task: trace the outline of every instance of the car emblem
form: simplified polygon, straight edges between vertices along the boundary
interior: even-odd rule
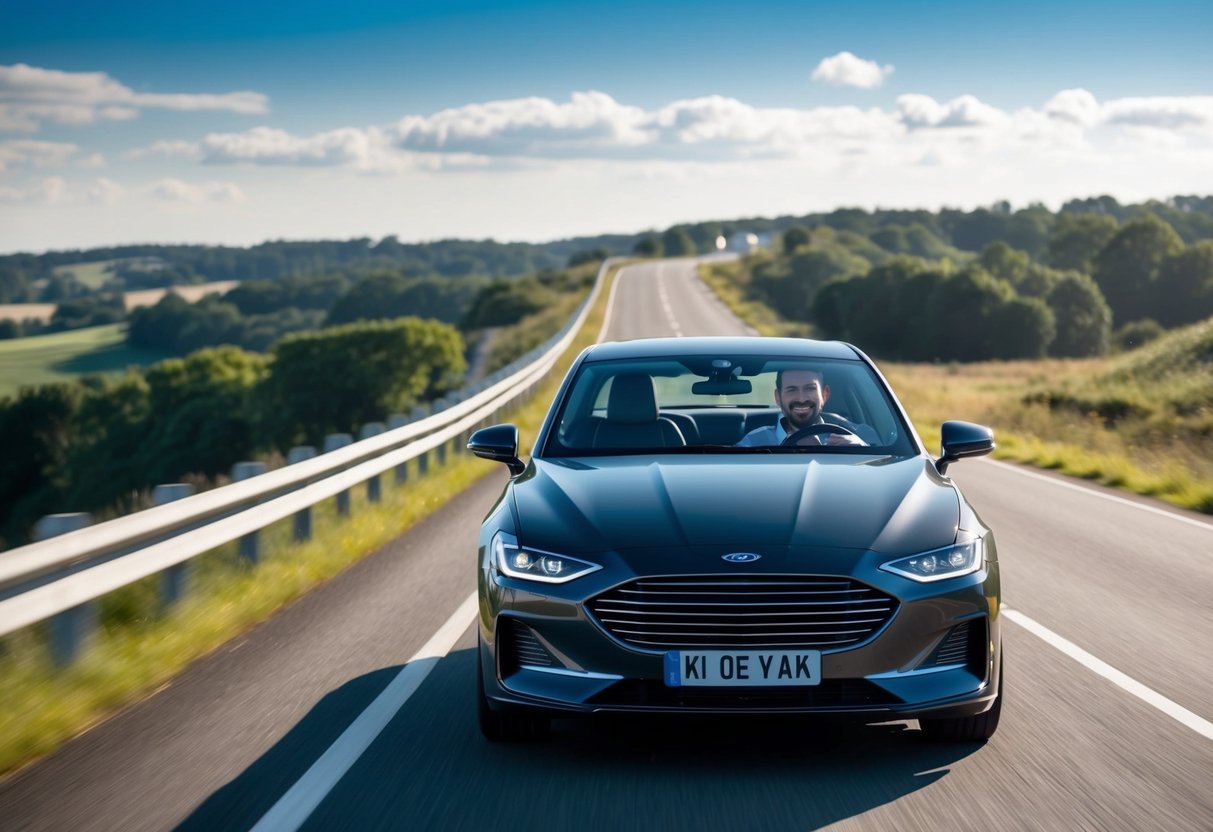
[[[727,554],[722,556],[723,560],[733,563],[747,563],[757,561],[762,556],[756,553],[740,552]]]

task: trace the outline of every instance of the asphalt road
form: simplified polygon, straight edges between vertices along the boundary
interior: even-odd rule
[[[560,722],[549,741],[511,746],[489,745],[477,733],[472,700],[474,634],[470,627],[310,814],[305,829],[858,829],[1213,829],[1213,738],[1199,732],[1213,715],[1213,524],[1150,501],[999,463],[964,460],[951,471],[998,537],[1006,605],[1100,660],[1082,663],[1019,622],[1004,625],[1007,700],[999,733],[987,744],[925,744],[912,723],[843,728],[816,721],[754,718]],[[464,493],[412,531],[181,675],[171,684],[0,785],[0,829],[248,829],[254,825],[354,721],[474,588],[475,529],[504,483],[504,468]],[[745,333],[745,328],[697,281],[689,264],[667,261],[628,268],[621,276],[607,337]]]

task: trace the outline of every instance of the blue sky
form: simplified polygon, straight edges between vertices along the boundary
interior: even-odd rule
[[[397,234],[405,239],[454,236],[542,239],[753,213],[803,212],[841,205],[977,205],[1008,197],[1018,203],[1108,192],[1128,199],[1213,189],[1213,3],[766,3],[304,3],[285,8],[217,0],[203,3],[39,3],[6,9],[0,39],[0,68],[26,66],[0,80],[0,250],[39,249],[146,240],[254,242],[271,236],[308,237]],[[813,77],[814,70],[845,51],[855,57]],[[592,92],[606,97],[578,103],[571,96]]]

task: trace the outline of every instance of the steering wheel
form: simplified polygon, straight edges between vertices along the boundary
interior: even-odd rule
[[[824,434],[830,434],[858,436],[854,431],[842,426],[823,422],[806,426],[789,435],[782,441],[781,446],[800,446],[804,440]]]

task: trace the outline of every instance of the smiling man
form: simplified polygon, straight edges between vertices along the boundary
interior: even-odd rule
[[[837,414],[824,412],[824,408],[830,396],[830,388],[820,371],[811,369],[784,369],[777,373],[774,397],[783,414],[775,424],[754,429],[745,435],[736,445],[743,447],[780,445],[790,436],[819,425],[843,427],[849,433],[827,433],[823,427],[823,433],[805,436],[804,444],[848,445],[868,445],[878,441],[876,434],[869,426],[856,424]]]

